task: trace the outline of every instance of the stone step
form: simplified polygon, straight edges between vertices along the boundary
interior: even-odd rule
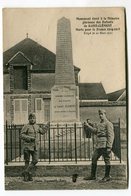
[[[50,163],[38,163],[36,167],[36,169],[33,175],[42,177],[43,176],[71,176],[75,173],[76,173],[80,176],[85,176],[90,175],[91,167],[91,162],[89,161],[85,161],[81,162],[78,162],[77,164],[74,162],[65,163],[63,162],[53,162],[49,164]],[[111,173],[110,173],[113,179],[121,179],[121,178],[126,180],[127,178],[127,167],[126,163],[122,162],[121,164],[119,161],[112,161],[111,166]],[[24,163],[10,163],[10,164],[5,166],[5,176],[11,177],[20,176],[24,168]],[[97,174],[98,177],[103,177],[104,175],[105,166],[103,161],[98,161]]]

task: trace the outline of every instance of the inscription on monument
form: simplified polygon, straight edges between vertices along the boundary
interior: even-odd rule
[[[62,121],[65,120],[67,121],[76,120],[76,112],[77,114],[76,107],[76,86],[72,87],[74,88],[67,86],[69,87],[62,87],[64,86],[58,87],[55,86],[52,90],[53,92],[53,108],[54,118],[53,116],[54,121],[57,121],[58,119]]]

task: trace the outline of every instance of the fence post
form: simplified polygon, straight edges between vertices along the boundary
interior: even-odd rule
[[[40,156],[40,162],[41,160],[41,134],[39,135],[40,139],[39,137],[40,141],[40,147],[39,151],[40,155],[39,158]],[[44,137],[44,141],[45,143],[45,139]]]
[[[21,129],[19,127],[19,158],[20,156],[19,162],[21,158]]]
[[[120,164],[121,162],[121,136],[120,123],[120,117],[118,121],[119,130],[119,134],[120,146]]]
[[[68,145],[67,136],[68,138],[67,133],[67,123],[66,126],[66,158],[68,162]]]
[[[13,151],[12,138],[12,124],[10,127],[10,148],[11,158],[11,162],[13,158]]]
[[[57,153],[58,157],[58,162],[59,160],[59,136],[60,138],[59,131],[59,124],[57,122],[57,133],[58,137],[56,138],[58,138],[57,142],[57,146],[58,154]]]
[[[8,166],[8,129],[7,120],[6,122],[6,160],[5,162]]]
[[[50,146],[51,148],[50,143],[50,123],[49,125],[48,136],[49,148],[49,164],[51,161],[51,151]]]
[[[74,132],[75,136],[74,134],[75,138],[75,161],[77,164],[77,151],[76,138],[76,123],[74,123]]]
[[[13,124],[12,127],[14,130],[14,132],[15,136],[14,134],[15,142],[15,160],[16,162],[17,152],[16,139],[16,125]]]

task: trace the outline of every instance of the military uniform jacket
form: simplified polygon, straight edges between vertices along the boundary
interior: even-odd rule
[[[98,123],[97,127],[96,136],[96,148],[112,148],[113,143],[114,139],[114,133],[113,124],[109,121],[108,120]]]
[[[39,134],[43,134],[47,131],[46,127],[45,130],[43,127],[43,129],[39,127],[39,126],[35,124],[31,125],[32,124],[27,124],[26,126],[25,124],[21,131],[21,138],[23,141],[23,148],[27,148],[32,151],[37,150],[39,146]]]

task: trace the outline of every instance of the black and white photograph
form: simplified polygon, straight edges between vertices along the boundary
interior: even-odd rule
[[[127,72],[128,68],[127,52],[126,11],[125,7],[113,7],[85,7],[33,8],[3,8],[2,12],[3,18],[3,109],[4,123],[3,127],[4,135],[4,180],[5,190],[95,190],[115,190],[128,189],[128,123],[128,76]]]

